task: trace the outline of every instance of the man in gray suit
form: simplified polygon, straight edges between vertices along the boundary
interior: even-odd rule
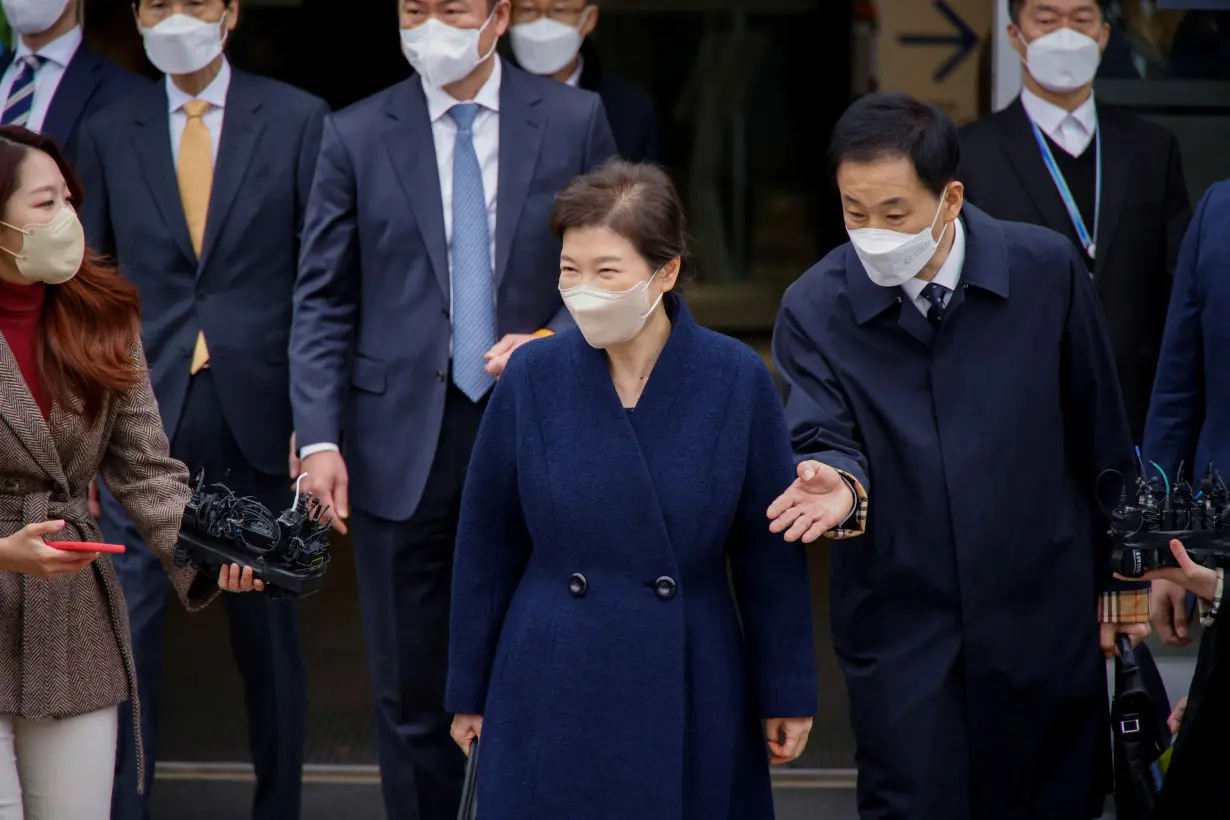
[[[333,506],[339,530],[353,525],[364,627],[373,689],[384,797],[389,820],[453,820],[458,809],[464,758],[449,738],[450,717],[443,710],[453,543],[464,476],[488,393],[512,349],[534,337],[571,326],[558,294],[559,246],[547,229],[555,192],[616,153],[599,97],[503,64],[494,50],[510,19],[508,0],[408,0],[399,4],[402,48],[417,75],[328,118],[307,214],[291,338],[292,400],[307,487]]]

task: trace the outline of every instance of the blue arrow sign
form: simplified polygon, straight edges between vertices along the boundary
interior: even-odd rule
[[[961,63],[976,50],[980,42],[980,36],[943,0],[935,0],[934,5],[938,12],[950,22],[954,32],[947,34],[917,35],[900,35],[898,41],[905,46],[946,46],[954,49],[952,54],[933,75],[935,82],[943,83]]]

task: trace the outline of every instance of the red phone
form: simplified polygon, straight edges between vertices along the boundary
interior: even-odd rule
[[[62,550],[86,552],[117,553],[125,553],[125,546],[105,543],[87,542],[59,541],[46,542],[48,546]]]

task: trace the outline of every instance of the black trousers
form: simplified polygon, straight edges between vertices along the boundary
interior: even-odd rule
[[[430,474],[421,501],[409,521],[388,521],[362,512],[361,500],[352,499],[352,521],[359,590],[374,705],[383,794],[388,820],[456,820],[464,772],[464,757],[449,736],[451,718],[442,705],[448,666],[449,615],[454,543],[466,470],[486,401],[475,405],[450,382],[441,431]]]
[[[244,684],[250,752],[258,780],[252,816],[256,820],[294,820],[299,817],[306,722],[306,683],[301,651],[298,602],[272,600],[259,593],[223,594],[221,605],[226,606],[233,657]],[[122,728],[132,720],[130,704],[122,706],[111,820],[149,820],[148,797],[154,779],[156,726],[162,674],[165,609],[172,590],[163,566],[143,542],[115,499],[100,488],[103,516],[100,523],[106,540],[124,542],[128,552],[113,557],[128,607],[142,709],[142,735],[145,754],[146,796],[137,795],[135,750],[132,733]],[[186,463],[193,475],[204,468],[207,482],[223,482],[238,494],[254,496],[277,514],[291,503],[293,494],[288,476],[260,473],[245,459],[224,420],[209,368],[193,377],[171,449],[172,455]],[[223,714],[233,711],[229,704],[211,704]]]

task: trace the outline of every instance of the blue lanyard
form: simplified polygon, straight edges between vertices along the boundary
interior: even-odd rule
[[[1075,200],[1046,140],[1036,123],[1031,120],[1031,126],[1043,156],[1044,162],[1063,201],[1083,248],[1091,259],[1095,259],[1096,249],[1096,241],[1100,220],[1100,203],[1102,187],[1102,157],[1100,127],[1095,125],[1096,164],[1095,211],[1094,234],[1090,235]]]

